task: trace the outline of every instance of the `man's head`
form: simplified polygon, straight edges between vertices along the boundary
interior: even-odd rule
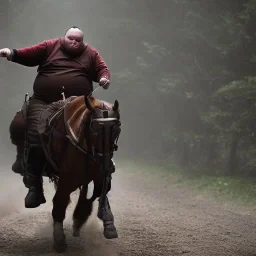
[[[77,55],[81,53],[84,49],[83,34],[83,32],[78,27],[74,26],[73,26],[66,31],[64,39],[64,47],[66,51],[72,55]]]

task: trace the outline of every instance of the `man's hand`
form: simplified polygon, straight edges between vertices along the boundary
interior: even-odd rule
[[[10,59],[11,58],[11,54],[12,54],[10,49],[8,48],[2,48],[4,49],[0,49],[0,57],[7,57],[5,58]]]
[[[104,89],[108,89],[108,88],[110,84],[110,82],[107,78],[103,77],[99,80],[99,85],[103,87]]]

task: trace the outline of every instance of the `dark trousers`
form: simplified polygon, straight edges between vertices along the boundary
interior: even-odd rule
[[[13,166],[15,172],[22,173],[26,172],[26,174],[37,175],[38,177],[41,173],[45,162],[45,158],[42,147],[38,131],[38,124],[42,111],[47,108],[47,104],[41,100],[30,98],[28,106],[26,112],[18,111],[14,117],[10,125],[10,137],[13,144],[17,146],[17,154],[16,161]],[[25,147],[25,135],[27,131],[27,139],[26,137],[27,145],[27,150],[28,155],[25,153],[25,160],[26,170],[23,170],[23,168],[19,162],[23,162],[24,151]],[[26,114],[26,117],[24,118],[23,114]]]
[[[42,187],[42,173],[45,163],[46,159],[42,148],[39,134],[38,129],[38,125],[41,115],[42,111],[46,109],[48,105],[44,102],[40,100],[31,98],[27,109],[27,121],[26,119],[27,127],[27,135],[28,153],[26,163],[25,171],[23,181],[26,187],[30,188],[32,186],[36,186],[41,189]]]
[[[40,139],[39,134],[37,128],[38,128],[38,124],[41,114],[41,112],[47,108],[47,104],[40,100],[31,98],[29,102],[29,105],[27,113],[27,141],[30,146],[36,145],[40,145]]]

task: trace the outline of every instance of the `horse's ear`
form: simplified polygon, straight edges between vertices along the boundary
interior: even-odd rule
[[[116,100],[115,100],[113,108],[113,111],[118,111],[119,106],[119,102]]]
[[[95,111],[94,110],[91,104],[88,96],[84,96],[84,99],[86,107],[91,111]]]

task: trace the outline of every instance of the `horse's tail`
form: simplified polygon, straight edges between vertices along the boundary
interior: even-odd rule
[[[59,180],[55,179],[53,180],[54,186],[55,192],[57,190],[58,186],[58,181]]]
[[[86,199],[87,200],[92,203],[93,203],[93,202],[97,197],[95,190],[94,188],[93,195],[92,194],[91,198],[87,199],[88,188],[88,184],[84,184],[83,186],[79,187],[80,192],[79,197],[82,198]]]

